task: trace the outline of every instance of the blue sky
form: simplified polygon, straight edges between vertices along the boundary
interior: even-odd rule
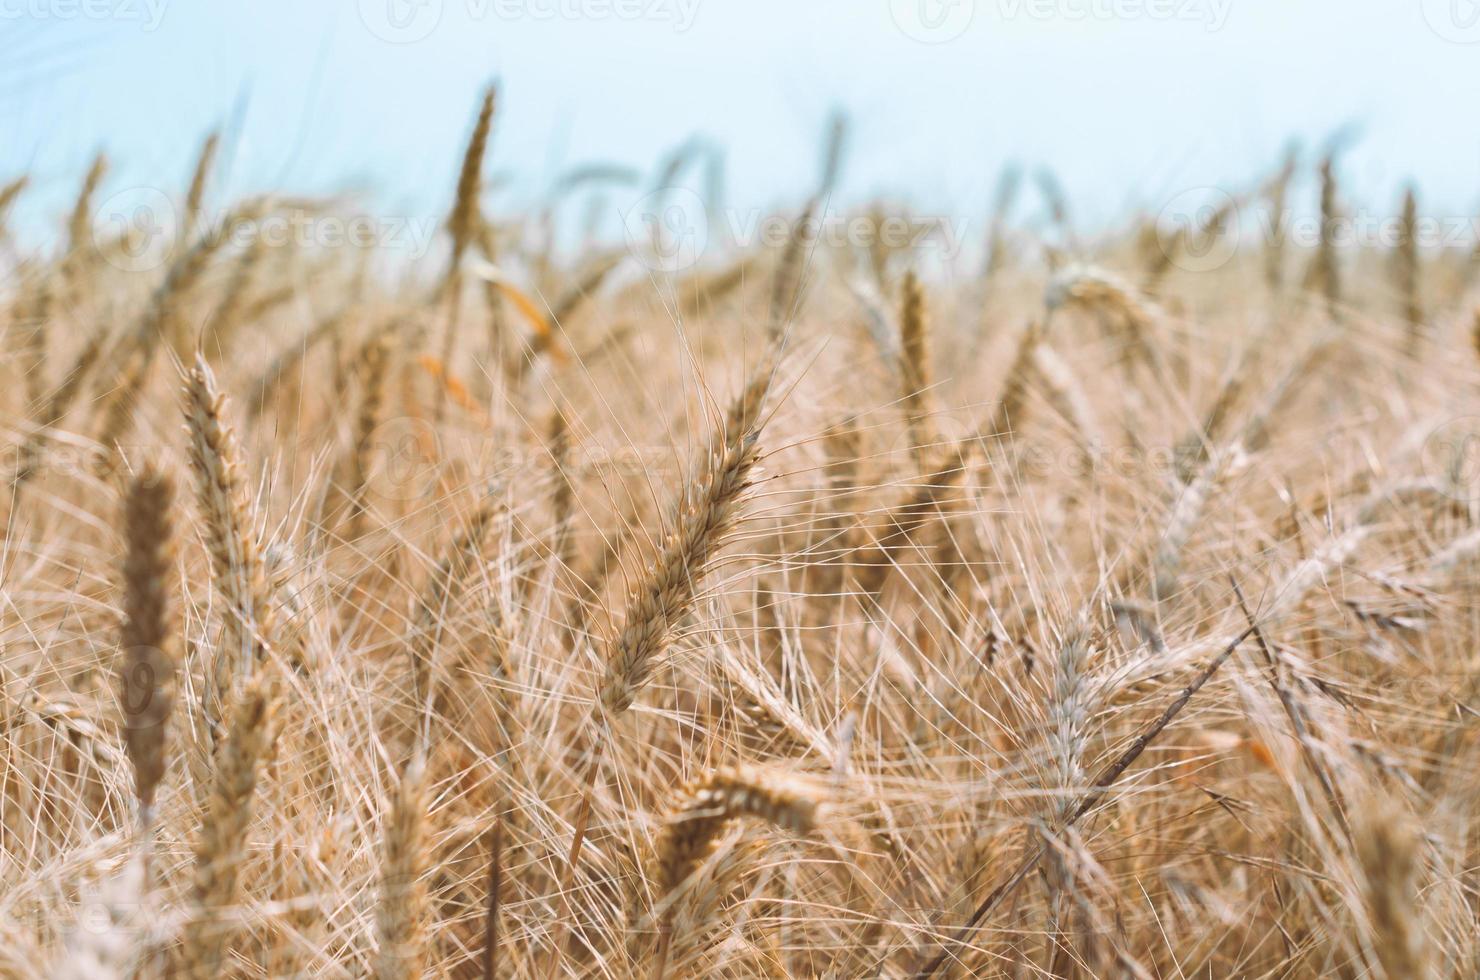
[[[215,124],[237,119],[225,191],[363,189],[382,207],[432,212],[444,204],[480,86],[497,76],[502,95],[490,166],[515,178],[505,195],[534,195],[577,162],[607,161],[648,169],[682,139],[699,132],[725,146],[727,198],[749,208],[795,202],[816,177],[819,136],[833,105],[849,110],[854,128],[842,197],[884,193],[926,209],[980,212],[1004,162],[1050,163],[1082,215],[1101,220],[1205,184],[1235,188],[1276,161],[1290,136],[1314,143],[1344,123],[1360,127],[1344,173],[1350,195],[1375,207],[1393,201],[1403,180],[1418,180],[1431,207],[1466,214],[1480,202],[1480,21],[1468,0],[317,0],[0,0],[0,181],[29,169],[37,182],[25,213],[32,224],[60,215],[90,154],[104,145],[116,162],[109,186],[183,184],[199,137]]]

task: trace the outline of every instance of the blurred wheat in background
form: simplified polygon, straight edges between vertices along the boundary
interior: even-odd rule
[[[1479,495],[1471,443],[1480,432],[1480,312],[1472,251],[1424,245],[1421,188],[1389,203],[1394,240],[1344,242],[1340,147],[1292,155],[1178,222],[1135,214],[1108,230],[1079,227],[1053,176],[1005,174],[979,258],[921,247],[942,217],[833,199],[846,141],[841,117],[826,132],[820,180],[762,243],[692,242],[679,174],[703,170],[711,147],[687,142],[650,179],[647,220],[561,248],[557,210],[631,176],[600,164],[574,170],[526,214],[490,208],[483,187],[501,105],[493,87],[477,97],[438,247],[421,260],[386,259],[374,242],[316,240],[356,219],[351,202],[286,194],[220,201],[221,140],[206,138],[164,238],[94,221],[110,162],[98,155],[58,233],[45,243],[7,236],[0,295],[6,494],[0,564],[0,975],[7,977],[1474,977],[1480,974]],[[1321,214],[1311,242],[1258,234],[1300,194]],[[22,173],[0,187],[0,218],[28,189]],[[1031,195],[1046,199],[1047,222],[1023,221]]]

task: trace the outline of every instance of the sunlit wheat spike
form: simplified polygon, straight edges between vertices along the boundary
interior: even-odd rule
[[[783,774],[752,767],[722,769],[709,773],[683,790],[672,807],[656,843],[658,892],[665,897],[678,889],[727,822],[751,817],[798,835],[806,835],[814,826],[821,797],[816,787]]]
[[[759,454],[757,443],[762,410],[773,379],[774,361],[767,359],[731,406],[720,431],[716,433],[675,505],[660,550],[627,602],[621,629],[607,650],[605,674],[599,686],[598,703],[610,714],[617,715],[629,708],[649,677],[677,622],[689,608],[714,553],[739,516],[739,509]]]
[[[1070,265],[1056,273],[1045,290],[1045,304],[1050,314],[1061,307],[1075,307],[1103,314],[1117,331],[1128,353],[1143,360],[1155,370],[1162,370],[1157,358],[1154,335],[1155,315],[1153,305],[1132,286],[1106,271],[1091,266]]]
[[[496,87],[490,84],[483,93],[475,123],[463,156],[456,185],[454,205],[448,219],[448,229],[452,239],[451,269],[457,267],[473,240],[480,223],[480,203],[483,164],[495,110]]]
[[[194,367],[187,372],[184,390],[184,411],[189,442],[189,458],[196,475],[197,502],[204,521],[204,533],[212,570],[212,580],[225,605],[223,644],[216,652],[213,671],[215,711],[235,680],[248,677],[268,658],[273,626],[273,611],[258,538],[257,523],[243,472],[244,461],[235,432],[228,418],[228,404],[209,365],[198,354]]]
[[[1225,460],[1220,456],[1211,461],[1190,482],[1180,487],[1154,552],[1151,573],[1153,599],[1162,603],[1172,597],[1177,589],[1188,541],[1200,521],[1209,498],[1222,475]]]
[[[1089,653],[1089,640],[1082,625],[1075,625],[1060,642],[1055,665],[1050,712],[1052,753],[1060,796],[1054,810],[1054,820],[1061,820],[1071,811],[1075,796],[1083,786],[1085,773],[1085,757],[1089,711],[1087,700],[1087,665]]]
[[[460,329],[463,260],[484,222],[481,209],[482,169],[494,114],[496,87],[490,84],[484,92],[476,121],[462,160],[456,187],[454,204],[446,223],[452,240],[448,267],[440,288],[447,301],[447,314],[440,360],[447,372],[453,371]],[[440,421],[449,400],[445,389],[437,400],[436,419]]]

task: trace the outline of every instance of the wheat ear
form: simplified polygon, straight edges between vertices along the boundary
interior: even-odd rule
[[[172,603],[173,539],[170,515],[175,491],[171,479],[148,466],[132,482],[125,502],[124,529],[127,545],[123,566],[124,618],[119,637],[121,655],[119,667],[125,750],[133,768],[140,823],[147,832],[152,827],[156,792],[167,766],[167,727],[175,700],[176,642]]]
[[[263,759],[269,754],[275,735],[275,705],[270,699],[264,678],[254,675],[240,687],[225,727],[225,738],[215,756],[215,773],[196,847],[196,866],[190,914],[183,928],[181,958],[183,975],[194,980],[215,980],[222,975],[227,932],[219,918],[238,898],[241,866],[245,858],[246,839],[253,813],[253,800]]]
[[[213,670],[215,719],[234,678],[248,677],[268,658],[273,624],[273,610],[257,533],[255,516],[242,471],[242,455],[234,431],[227,419],[227,402],[209,365],[198,355],[193,369],[188,372],[184,392],[184,410],[190,442],[190,460],[196,475],[197,500],[205,522],[206,541],[215,585],[225,601],[225,636]]]
[[[5,184],[0,186],[0,235],[4,230],[4,221],[11,205],[25,190],[29,186],[30,180],[29,175],[22,175]]]
[[[1421,297],[1421,274],[1418,232],[1417,200],[1414,188],[1409,186],[1404,193],[1400,221],[1401,231],[1397,250],[1394,256],[1394,273],[1397,287],[1403,303],[1403,314],[1408,330],[1407,342],[1410,355],[1417,356],[1423,327],[1424,314]]]
[[[185,200],[182,230],[183,239],[188,240],[195,235],[201,212],[207,184],[220,144],[219,132],[212,132],[203,140],[192,175]]]
[[[594,708],[610,723],[630,707],[654,671],[655,662],[669,642],[674,627],[691,606],[700,584],[725,534],[734,526],[759,456],[757,440],[762,422],[762,410],[774,378],[778,349],[772,347],[726,415],[723,424],[707,446],[698,473],[675,504],[670,533],[637,589],[628,598],[620,632],[606,647],[604,672],[597,688]],[[600,742],[588,762],[570,850],[563,874],[569,879],[579,859],[591,810],[592,794],[601,767]]]
[[[657,838],[654,874],[660,906],[660,938],[652,976],[657,980],[664,976],[671,938],[673,903],[678,891],[700,865],[729,822],[749,818],[800,836],[810,834],[817,825],[820,800],[816,788],[786,775],[756,767],[739,767],[716,770],[682,791]]]
[[[141,952],[140,933],[146,930],[148,914],[148,888],[145,857],[141,851],[129,856],[117,873],[100,887],[96,902],[88,902],[90,914],[86,921],[80,921],[68,932],[63,952],[46,975],[51,980],[130,980],[141,975]]]
[[[761,419],[761,410],[772,381],[775,363],[768,358],[733,404],[720,431],[707,448],[698,472],[675,505],[670,533],[642,582],[629,598],[620,632],[608,649],[605,673],[598,690],[598,703],[612,717],[628,709],[651,674],[656,658],[667,644],[673,628],[693,602],[698,585],[724,535],[733,525],[759,455],[756,443]]]
[[[903,280],[900,320],[900,376],[903,387],[901,395],[913,448],[917,461],[922,460],[927,447],[935,441],[931,419],[931,388],[933,377],[931,358],[930,330],[924,290],[915,273],[910,270]]]
[[[566,405],[560,403],[555,406],[549,424],[548,447],[555,475],[551,506],[553,521],[553,537],[552,556],[555,573],[562,582],[572,573],[576,557],[575,550],[576,542],[572,526],[577,504],[575,484],[573,480],[573,439]]]
[[[1416,879],[1419,871],[1419,840],[1412,828],[1405,823],[1391,803],[1369,817],[1356,836],[1357,857],[1365,880],[1365,895],[1374,935],[1373,944],[1381,967],[1388,980],[1425,980],[1432,975],[1425,951],[1426,941],[1418,916]]]
[[[372,442],[380,417],[391,350],[390,335],[370,339],[361,351],[359,358],[362,393],[356,420],[355,436],[350,458],[349,502],[348,525],[344,535],[346,540],[353,541],[359,536],[366,507],[365,498],[373,448]]]
[[[424,975],[426,946],[426,926],[429,916],[428,898],[424,877],[427,867],[425,769],[419,758],[407,768],[395,790],[385,824],[379,898],[376,913],[378,947],[372,975],[379,980],[414,980]]]
[[[106,473],[117,460],[115,453],[121,440],[128,434],[140,396],[147,385],[154,362],[163,341],[171,343],[176,353],[183,356],[185,352],[182,306],[187,295],[203,275],[210,259],[229,237],[228,231],[256,212],[249,209],[236,212],[223,227],[223,234],[205,236],[172,264],[164,282],[155,290],[146,309],[130,336],[125,338],[122,347],[123,364],[119,380],[105,401],[101,411],[103,421],[98,439],[105,453],[98,470]]]
[[[461,267],[463,259],[482,223],[480,204],[483,162],[491,129],[496,99],[496,87],[490,84],[484,92],[476,121],[462,160],[456,187],[454,204],[447,223],[452,242],[449,264],[442,285],[449,304],[441,360],[448,371],[452,370],[456,344],[461,297]],[[447,400],[443,396],[438,403],[439,416]]]
[[[1328,313],[1334,316],[1341,298],[1342,286],[1336,255],[1335,237],[1340,217],[1337,180],[1334,168],[1334,156],[1328,152],[1320,164],[1320,232],[1318,249],[1306,277],[1306,289],[1319,286],[1326,301]]]
[[[91,237],[94,214],[93,200],[109,169],[109,161],[104,153],[99,152],[95,156],[82,182],[68,219],[67,270],[69,282],[75,282],[82,269],[82,262],[86,245]]]
[[[483,93],[475,124],[462,159],[456,186],[454,205],[448,219],[448,228],[453,241],[449,272],[457,267],[472,242],[480,224],[479,200],[482,183],[482,169],[496,104],[496,87],[490,84]]]

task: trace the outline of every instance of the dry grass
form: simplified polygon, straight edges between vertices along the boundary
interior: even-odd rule
[[[210,138],[181,197],[190,222],[152,270],[121,269],[91,237],[90,202],[109,191],[101,155],[51,244],[3,261],[5,531],[0,557],[0,976],[35,976],[1474,977],[1480,969],[1480,505],[1465,419],[1480,415],[1472,258],[1415,247],[1421,195],[1403,195],[1398,249],[1245,244],[1215,270],[1184,261],[1246,211],[1299,197],[1331,218],[1344,210],[1339,160],[1284,165],[1199,226],[1160,239],[1148,222],[1092,237],[1046,172],[1051,244],[1015,219],[1018,178],[1004,178],[975,275],[879,241],[848,247],[795,232],[764,249],[707,252],[700,267],[668,275],[646,268],[648,242],[552,249],[556,200],[521,215],[496,212],[481,192],[494,117],[492,88],[478,105],[439,251],[415,263],[357,248],[264,245],[219,233],[267,214],[331,215],[340,203],[258,198],[219,210]],[[844,138],[834,123],[819,192],[790,213],[794,225],[828,215]],[[0,216],[28,190],[6,174]],[[600,193],[597,167],[564,192]],[[680,174],[701,156],[689,145],[665,169]]]

